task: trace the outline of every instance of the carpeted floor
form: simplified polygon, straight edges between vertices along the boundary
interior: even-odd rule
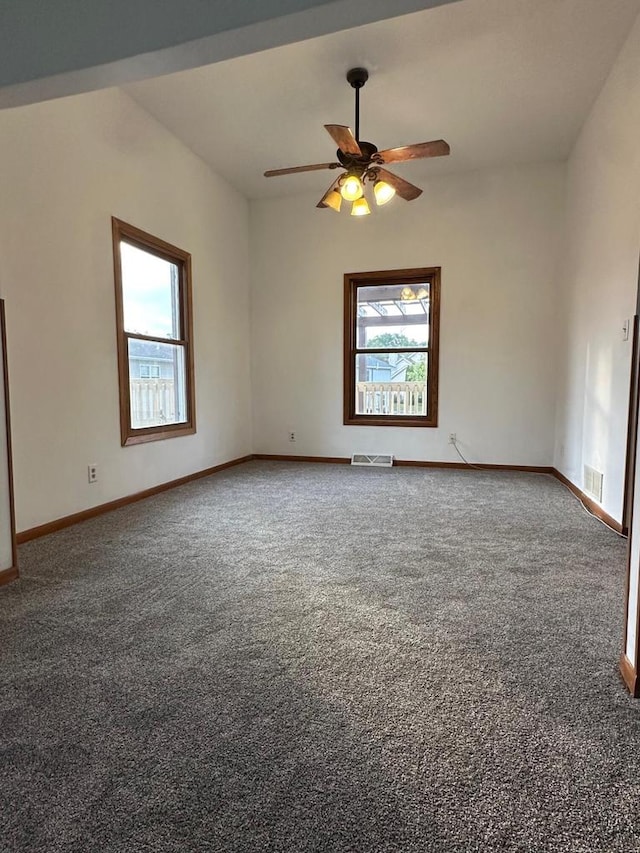
[[[622,632],[625,542],[588,516],[562,486],[547,476],[422,469],[365,470],[342,466],[252,462],[21,547],[21,581],[0,589],[0,851],[38,851],[250,853],[428,853],[434,851],[629,853],[640,850],[640,702],[629,699],[616,672]]]

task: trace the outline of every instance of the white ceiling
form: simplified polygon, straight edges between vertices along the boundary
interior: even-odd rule
[[[335,146],[322,124],[353,124],[354,92],[343,77],[350,67],[363,64],[371,74],[361,96],[361,138],[374,142],[380,149],[444,137],[451,146],[451,157],[397,165],[392,169],[414,183],[430,175],[507,164],[566,158],[640,8],[640,0],[462,0],[445,6],[127,86],[130,95],[248,198],[295,194],[313,189],[321,196],[335,173],[319,172],[264,179],[264,170],[335,160]]]

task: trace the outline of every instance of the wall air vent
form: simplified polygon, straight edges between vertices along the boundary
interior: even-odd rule
[[[394,458],[392,454],[369,454],[357,453],[352,455],[351,461],[351,465],[357,466],[392,467]]]
[[[595,498],[598,502],[602,502],[603,478],[603,474],[587,465],[584,465],[584,478],[583,480],[585,493],[591,497]]]

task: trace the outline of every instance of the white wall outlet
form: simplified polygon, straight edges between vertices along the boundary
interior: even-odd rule
[[[449,434],[449,438],[448,440],[449,444],[454,445],[456,444],[457,438],[456,433],[451,433]]]
[[[629,337],[630,323],[629,319],[627,319],[623,322],[622,329],[622,341],[628,341]]]
[[[289,434],[289,441],[291,442],[295,442],[296,440],[296,435],[294,431],[291,431]]]
[[[98,468],[96,464],[89,464],[88,467],[88,480],[89,484],[97,482],[98,478]]]

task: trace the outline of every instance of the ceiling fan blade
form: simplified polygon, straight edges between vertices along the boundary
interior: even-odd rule
[[[443,140],[436,140],[427,142],[380,151],[375,155],[375,159],[379,159],[382,163],[389,163],[402,162],[419,158],[443,156],[449,155],[450,151],[449,145]]]
[[[323,125],[343,153],[358,156],[362,156],[362,152],[360,147],[350,128],[346,126],[336,125]]]
[[[264,172],[264,176],[268,177],[284,175],[311,171],[331,169],[339,168],[341,164],[337,163],[324,163],[322,164],[317,164],[302,166],[271,170]]]
[[[379,167],[377,171],[379,178],[392,186],[396,191],[397,195],[406,200],[412,200],[421,195],[423,190],[400,177]]]

